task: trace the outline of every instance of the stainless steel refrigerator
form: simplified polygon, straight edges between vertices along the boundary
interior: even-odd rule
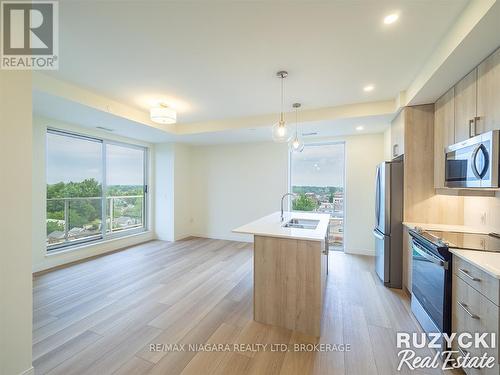
[[[402,226],[403,214],[403,163],[402,158],[391,161],[378,164],[376,172],[375,219],[375,227],[373,231],[375,239],[375,268],[377,274],[387,287],[402,288],[403,230]]]

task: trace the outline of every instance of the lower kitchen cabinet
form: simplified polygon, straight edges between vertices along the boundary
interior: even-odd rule
[[[498,305],[498,295],[500,288],[500,284],[499,280],[482,271],[468,262],[454,255],[452,298],[452,332],[461,333],[495,333],[496,337],[496,341],[495,348],[476,348],[472,347],[467,349],[459,348],[456,340],[453,344],[453,350],[459,351],[463,357],[467,352],[471,356],[480,356],[485,353],[496,358],[496,365],[490,369],[463,369],[469,375],[498,375],[500,372],[500,367],[498,363],[498,347],[499,317],[500,309]],[[489,298],[493,297],[497,302],[495,303]]]

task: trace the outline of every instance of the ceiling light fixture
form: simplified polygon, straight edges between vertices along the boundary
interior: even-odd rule
[[[291,151],[299,153],[303,151],[304,147],[304,142],[299,138],[298,133],[298,110],[301,106],[301,104],[299,103],[295,103],[294,102],[293,107],[295,110],[295,126],[296,124],[295,134],[291,141],[290,140],[289,146]]]
[[[284,111],[284,80],[289,74],[285,71],[280,71],[276,73],[277,77],[281,79],[281,109],[279,119],[277,123],[273,125],[272,130],[272,135],[274,142],[280,143],[284,143],[289,141],[291,137],[287,127],[286,126]]]
[[[154,107],[150,109],[150,117],[153,122],[161,124],[176,124],[176,112],[165,104],[159,102],[158,106]]]
[[[362,89],[366,92],[370,92],[373,91],[375,87],[373,86],[375,85],[369,84],[371,85],[367,85]]]
[[[394,14],[390,14],[385,17],[384,18],[384,24],[391,24],[397,21],[399,17],[400,16],[396,13],[392,13]]]
[[[360,126],[362,125],[358,126],[355,128],[357,131],[360,131],[364,130],[364,126]]]

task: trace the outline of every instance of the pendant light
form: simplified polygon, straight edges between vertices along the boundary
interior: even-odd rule
[[[289,145],[291,151],[299,153],[303,151],[304,147],[304,144],[301,138],[299,138],[298,133],[298,110],[302,104],[298,103],[293,103],[293,107],[295,110],[295,133],[292,139],[290,140]]]
[[[288,128],[286,126],[284,111],[284,80],[288,74],[286,71],[280,71],[276,74],[281,80],[281,110],[279,120],[276,124],[273,125],[272,130],[272,136],[274,141],[278,143],[285,143],[290,141],[291,135]]]

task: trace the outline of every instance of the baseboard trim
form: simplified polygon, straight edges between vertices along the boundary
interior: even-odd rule
[[[374,250],[360,249],[347,249],[346,248],[345,253],[348,254],[364,255],[369,256],[375,256],[375,254]]]
[[[224,235],[220,236],[216,235],[196,234],[192,234],[191,237],[205,238],[210,239],[222,240],[240,242],[251,243],[255,242],[253,240],[253,235],[237,235],[231,236],[233,235],[226,236]]]
[[[26,370],[19,374],[20,375],[34,375],[35,373],[34,368],[32,365],[30,368]]]

